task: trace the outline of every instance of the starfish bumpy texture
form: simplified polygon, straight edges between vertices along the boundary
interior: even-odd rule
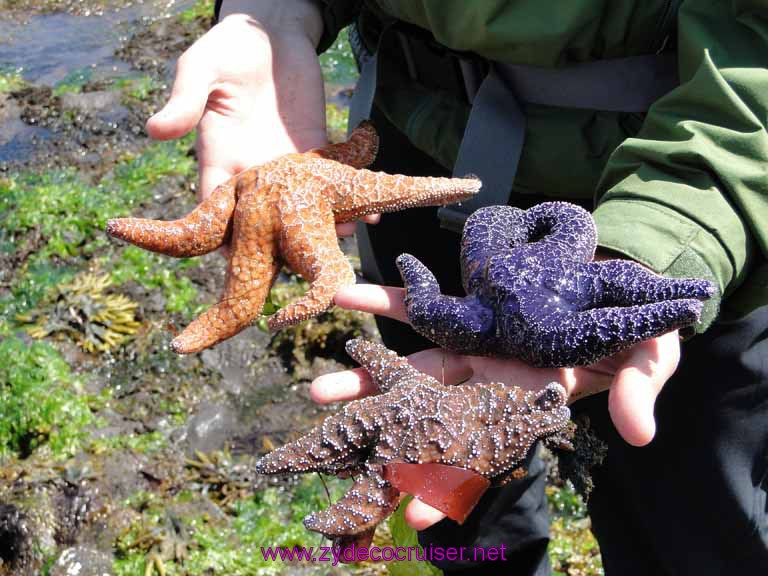
[[[437,463],[470,470],[497,485],[514,476],[530,450],[540,438],[563,443],[561,432],[565,430],[570,416],[564,388],[553,382],[540,392],[525,391],[518,387],[501,383],[468,384],[448,387],[414,368],[403,358],[382,346],[362,339],[347,342],[347,352],[366,369],[379,390],[378,394],[348,403],[341,412],[330,417],[303,437],[272,452],[256,463],[257,473],[268,474],[319,472],[355,477],[354,483],[345,496],[325,510],[309,514],[304,521],[306,527],[335,540],[368,534],[396,508],[400,492],[385,479],[384,465],[399,462],[419,464]]]
[[[466,222],[461,245],[462,281],[467,297],[461,298],[442,295],[434,275],[413,256],[402,254],[397,261],[406,289],[406,307],[409,321],[417,332],[441,346],[459,353],[517,358],[537,367],[556,367],[586,365],[625,349],[638,342],[696,322],[703,306],[702,301],[715,294],[716,286],[705,280],[664,278],[647,270],[637,263],[623,260],[593,261],[597,239],[596,227],[590,214],[578,206],[563,202],[551,202],[538,205],[526,211],[506,206],[493,206],[477,210]]]
[[[283,262],[310,282],[310,288],[303,297],[278,311],[267,323],[272,330],[299,323],[328,309],[339,287],[356,282],[353,270],[340,248],[335,232],[335,223],[350,222],[369,214],[395,211],[411,207],[447,204],[471,197],[481,186],[478,179],[411,177],[374,172],[362,169],[374,160],[378,143],[376,132],[370,123],[363,123],[353,133],[348,141],[298,154],[289,154],[242,172],[220,186],[187,217],[171,222],[129,218],[109,220],[106,233],[149,250],[177,257],[199,256],[217,249],[231,238],[231,251],[225,289],[221,300],[189,325],[171,344],[177,353],[198,352],[232,336],[249,326],[259,315],[269,291]]]

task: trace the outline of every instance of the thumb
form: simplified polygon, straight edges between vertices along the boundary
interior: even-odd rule
[[[609,393],[609,411],[614,424],[620,435],[630,444],[634,446],[644,446],[652,440],[655,434],[656,426],[654,416],[655,400],[661,386],[656,386],[651,377],[634,367],[627,367],[617,373]]]
[[[654,412],[655,401],[666,382],[676,370],[680,357],[680,349],[677,331],[665,334],[660,337],[642,342],[632,348],[626,361],[617,371],[609,393],[609,411],[614,424],[620,435],[630,444],[636,446],[644,446],[652,440],[656,431]]]
[[[208,99],[211,84],[212,70],[205,62],[194,58],[194,52],[188,51],[178,60],[174,82],[170,97],[165,106],[148,120],[146,125],[147,131],[152,138],[163,140],[178,138],[186,134],[196,127],[205,110]]]

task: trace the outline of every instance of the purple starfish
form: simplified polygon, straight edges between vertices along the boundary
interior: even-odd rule
[[[706,280],[665,278],[654,274],[636,263],[622,260],[592,262],[597,242],[596,227],[590,214],[578,206],[563,202],[551,202],[538,205],[526,211],[506,206],[493,206],[478,210],[467,220],[463,234],[461,252],[463,286],[468,296],[462,298],[442,295],[434,275],[412,255],[402,254],[397,261],[406,289],[406,307],[409,320],[416,331],[440,346],[459,353],[518,358],[539,367],[588,365],[637,343],[698,321],[704,300],[715,294],[716,287]]]

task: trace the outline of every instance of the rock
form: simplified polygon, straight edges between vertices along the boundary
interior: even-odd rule
[[[111,555],[102,551],[86,546],[75,546],[63,550],[52,568],[51,567],[50,576],[113,576],[114,573],[112,569],[113,559]]]
[[[259,357],[263,356],[271,335],[255,327],[243,331],[239,338],[234,338],[223,342],[215,347],[203,351],[201,355],[204,365],[219,372],[222,376],[222,388],[232,394],[239,396],[253,378],[253,367]]]
[[[115,109],[120,107],[121,94],[117,91],[92,91],[94,92],[74,93],[65,93],[60,96],[62,107],[66,109],[73,109],[91,113],[108,111],[112,114]]]
[[[15,573],[25,574],[34,562],[34,552],[32,548],[32,540],[29,535],[30,529],[28,517],[19,508],[12,504],[0,503],[0,574],[4,575]]]
[[[188,454],[198,451],[206,453],[223,448],[226,442],[234,435],[238,424],[236,415],[230,405],[204,402],[198,408],[197,413],[189,419],[186,428],[186,440]]]

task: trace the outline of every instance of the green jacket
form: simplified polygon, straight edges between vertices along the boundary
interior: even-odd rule
[[[768,6],[764,0],[682,0],[677,18],[680,86],[656,102],[646,115],[553,108],[526,104],[526,142],[512,193],[567,199],[594,198],[600,245],[624,254],[665,275],[713,278],[723,294],[721,316],[740,315],[768,302],[768,69]],[[653,53],[661,48],[664,27],[675,22],[670,0],[562,0],[556,3],[526,0],[322,0],[326,30],[320,49],[329,46],[341,28],[359,18],[364,41],[371,22],[388,15],[431,31],[437,41],[450,49],[472,52],[486,58],[510,63],[554,67],[585,61]],[[427,89],[395,69],[383,69],[375,103],[415,144],[449,168],[454,162],[469,110],[458,94]],[[720,301],[707,306],[699,331],[713,321]]]

